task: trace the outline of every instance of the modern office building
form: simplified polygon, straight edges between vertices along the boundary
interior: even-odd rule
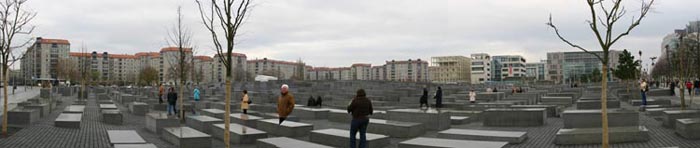
[[[471,83],[471,64],[472,66],[471,58],[462,56],[442,56],[438,57],[431,57],[431,65],[429,71],[430,81],[434,83]]]
[[[58,71],[56,68],[59,61],[59,59],[68,59],[70,50],[70,41],[63,39],[48,39],[40,37],[37,37],[33,44],[29,47],[24,54],[24,57],[20,61],[20,66],[22,75],[25,80],[55,79],[57,79]]]
[[[547,64],[546,60],[541,60],[543,61],[532,63],[526,63],[526,77],[531,78],[529,79],[540,81],[549,80],[547,73],[548,72],[546,64]]]
[[[603,55],[603,51],[591,51],[592,54],[580,51],[582,52],[553,52],[547,53],[547,66],[548,74],[551,80],[557,83],[563,83],[568,84],[574,82],[579,82],[582,76],[591,74],[593,71],[597,70],[602,71],[602,64],[598,58],[594,54],[602,56]],[[609,68],[613,68],[617,66],[620,52],[622,51],[613,50],[609,50]],[[615,80],[615,78],[611,77],[612,71],[609,76],[610,80]]]
[[[499,65],[495,67],[494,71],[500,71],[495,74],[496,78],[492,80],[497,81],[516,80],[520,80],[521,78],[526,76],[526,66],[525,68],[526,59],[519,55],[501,55],[499,56],[492,56],[493,61],[492,64],[498,63]]]
[[[474,84],[481,84],[485,82],[491,81],[492,71],[492,60],[489,54],[485,53],[474,53],[476,54],[471,54],[471,83]]]

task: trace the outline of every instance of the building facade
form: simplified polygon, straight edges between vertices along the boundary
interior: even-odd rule
[[[533,63],[526,63],[526,77],[531,78],[529,79],[540,81],[549,80],[549,78],[547,74],[548,72],[546,64],[546,60],[542,61]]]
[[[212,82],[217,82],[214,79],[217,73],[215,72],[214,67],[214,60],[212,57],[206,56],[194,56],[193,59],[193,73],[192,78],[193,76],[193,82],[196,84],[206,84]]]
[[[462,56],[443,56],[439,57],[431,57],[431,65],[429,69],[430,81],[436,83],[471,83],[471,58],[466,57]]]
[[[300,62],[292,62],[262,58],[264,59],[247,60],[247,68],[248,74],[257,75],[266,75],[276,77],[281,80],[286,80],[293,79],[303,80],[306,72],[307,72],[305,64]]]
[[[26,51],[23,58],[20,61],[20,65],[21,71],[23,78],[27,80],[46,79],[58,79],[58,74],[57,65],[60,59],[68,59],[70,50],[70,43],[68,40],[60,39],[45,39],[38,36],[35,41]]]
[[[351,74],[352,80],[370,80],[371,78],[371,64],[357,63],[352,65],[351,66]]]
[[[492,71],[492,66],[491,62],[492,62],[491,56],[485,53],[477,53],[475,54],[471,54],[471,61],[472,59],[471,66],[471,83],[474,84],[481,84],[485,82],[491,81]]]
[[[602,71],[602,64],[598,58],[594,54],[602,56],[604,52],[600,51],[591,51],[591,53],[581,52],[553,52],[547,53],[547,66],[549,78],[553,81],[557,83],[564,83],[569,84],[575,82],[579,82],[582,76],[588,75],[592,73],[596,70]],[[621,51],[615,50],[609,50],[609,59],[608,68],[615,68],[618,64],[619,56],[621,53]],[[612,75],[611,71],[609,77],[612,81],[616,79]]]
[[[241,53],[236,53],[234,52],[231,56],[231,74],[235,81],[253,81],[249,77],[251,76],[249,72],[247,72],[248,66],[249,66],[246,55]],[[223,83],[226,79],[226,66],[222,62],[223,60],[219,58],[227,58],[216,53],[213,58],[213,68],[215,74],[212,78],[212,82],[218,82]],[[256,75],[251,75],[254,76]]]
[[[493,60],[498,62],[499,64],[498,69],[493,69],[500,72],[501,73],[497,75],[497,81],[505,81],[511,79],[512,79],[516,80],[526,76],[526,69],[525,62],[526,64],[526,59],[519,55],[503,55],[499,56],[492,56]],[[493,62],[491,63],[495,63],[497,62]]]
[[[429,66],[428,62],[420,59],[415,60],[409,59],[405,61],[396,61],[394,60],[385,62],[387,63],[383,66],[386,68],[386,81],[414,82],[429,82],[429,77],[428,73],[429,71],[428,66]]]
[[[178,47],[165,47],[160,50],[160,60],[163,62],[159,68],[160,82],[172,85],[176,84],[180,79],[180,68],[179,64],[180,64],[181,53]],[[193,55],[191,48],[183,48],[184,53],[185,75],[187,77],[185,81],[188,82],[192,82],[191,75],[192,70],[188,70],[191,66],[190,62],[192,61]]]

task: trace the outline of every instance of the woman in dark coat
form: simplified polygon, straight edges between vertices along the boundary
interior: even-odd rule
[[[434,97],[435,100],[436,98],[436,102],[435,107],[437,108],[441,108],[442,106],[442,92],[441,87],[438,87],[438,89]]]
[[[419,101],[420,105],[420,108],[423,108],[423,105],[426,105],[424,106],[429,107],[428,104],[428,92],[427,88],[424,87],[423,89],[423,93]]]

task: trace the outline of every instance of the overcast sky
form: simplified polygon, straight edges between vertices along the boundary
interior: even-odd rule
[[[459,55],[468,56],[472,53],[486,52],[492,55],[522,54],[530,63],[546,59],[546,52],[563,51],[576,51],[557,39],[552,30],[545,25],[550,13],[565,36],[589,49],[599,49],[586,23],[590,16],[585,0],[351,0],[254,0],[255,7],[245,24],[240,30],[239,43],[235,51],[247,54],[249,59],[264,57],[290,61],[300,59],[313,66],[348,66],[354,63],[369,63],[380,66],[387,60],[428,59],[433,56]],[[27,7],[39,13],[32,23],[38,27],[32,36],[67,39],[71,41],[71,51],[76,52],[84,44],[89,51],[129,54],[147,51],[157,51],[166,45],[167,29],[175,23],[177,6],[183,6],[186,24],[192,31],[197,54],[212,56],[215,52],[212,48],[211,39],[201,23],[196,3],[192,0],[29,0]],[[700,4],[699,0],[658,0],[653,11],[632,34],[615,45],[615,49],[632,49],[634,56],[641,48],[645,60],[659,55],[662,38],[677,28],[682,28],[690,21],[700,19],[700,11],[696,11]],[[628,15],[639,15],[639,0],[628,0]],[[626,24],[632,21],[628,19],[620,21]]]

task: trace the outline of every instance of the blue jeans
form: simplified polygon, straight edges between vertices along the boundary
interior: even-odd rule
[[[355,148],[359,146],[356,145],[356,136],[359,129],[360,137],[359,148],[365,148],[367,147],[366,143],[367,143],[366,137],[366,133],[367,127],[369,123],[369,119],[352,119],[351,123],[350,134],[350,146],[351,148]]]
[[[170,115],[172,111],[172,114],[175,114],[177,111],[175,104],[168,103],[167,109],[168,115]]]
[[[642,105],[646,106],[647,104],[646,93],[645,92],[641,92],[642,101]]]

